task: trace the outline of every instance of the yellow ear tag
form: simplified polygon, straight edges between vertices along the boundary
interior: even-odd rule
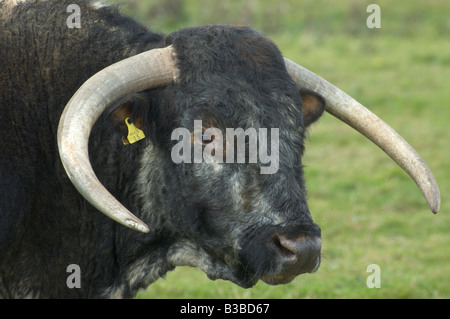
[[[143,131],[139,129],[133,124],[129,118],[125,118],[125,124],[127,125],[128,129],[128,133],[127,137],[122,137],[123,144],[125,145],[132,144],[136,142],[145,138],[145,135]]]

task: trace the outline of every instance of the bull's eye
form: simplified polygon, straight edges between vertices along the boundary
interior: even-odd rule
[[[216,136],[211,134],[206,134],[204,129],[202,129],[202,132],[199,132],[195,131],[192,133],[191,134],[191,138],[192,142],[205,146],[211,143],[215,140],[216,140]]]
[[[226,143],[221,132],[218,128],[211,127],[209,128],[203,128],[198,130],[191,133],[191,140],[194,145],[201,145],[206,152],[212,156],[226,156]]]
[[[205,146],[208,144],[213,142],[215,138],[215,136],[214,135],[208,136],[210,135],[205,135],[203,132],[202,137],[202,139],[201,144]]]

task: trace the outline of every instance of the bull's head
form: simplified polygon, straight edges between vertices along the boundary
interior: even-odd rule
[[[171,182],[164,185],[168,209],[172,222],[184,239],[171,247],[171,262],[175,265],[189,265],[201,267],[211,278],[228,279],[246,287],[253,285],[259,279],[274,284],[287,283],[300,273],[316,271],[320,263],[321,236],[320,229],[313,221],[307,205],[301,158],[305,129],[321,115],[324,109],[351,126],[374,142],[390,156],[411,176],[423,193],[432,211],[436,213],[439,209],[440,200],[438,187],[430,170],[411,146],[384,122],[348,95],[313,73],[283,57],[273,43],[263,35],[251,29],[224,26],[183,29],[167,37],[167,47],[146,52],[114,64],[95,75],[82,86],[67,105],[61,119],[58,134],[58,141],[61,158],[68,175],[81,194],[100,211],[122,224],[143,232],[149,232],[147,225],[132,214],[108,192],[98,180],[90,165],[88,153],[88,139],[93,125],[106,108],[119,99],[136,92],[158,88],[152,91],[155,111],[144,113],[155,117],[166,117],[165,126],[156,128],[155,144],[149,152],[155,152],[154,147],[160,149],[158,157],[165,161],[165,179]],[[214,142],[227,143],[226,128],[277,128],[279,132],[279,159],[277,170],[272,174],[261,174],[261,162],[231,163],[222,162],[174,163],[170,155],[176,141],[170,139],[172,130],[182,127],[193,133],[195,120],[202,120],[204,130],[215,127],[225,134]],[[205,147],[214,140],[211,136],[206,139],[192,139],[192,144],[199,143]],[[146,156],[154,156],[146,152],[140,165],[146,165]],[[151,172],[151,167],[142,170]],[[153,119],[157,127],[158,119]]]

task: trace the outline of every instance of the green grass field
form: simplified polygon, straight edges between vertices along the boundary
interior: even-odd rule
[[[446,0],[414,1],[264,1],[193,1],[171,0],[147,2],[128,2],[127,12],[149,25],[154,30],[170,32],[182,27],[216,23],[249,25],[268,34],[279,47],[285,56],[303,65],[338,86],[370,109],[394,128],[415,148],[432,169],[440,187],[442,203],[440,213],[433,215],[413,181],[384,153],[356,132],[327,113],[310,131],[304,160],[310,207],[314,220],[321,226],[323,239],[322,263],[317,273],[301,276],[288,285],[270,286],[261,282],[251,289],[243,289],[231,283],[219,280],[211,282],[200,270],[180,267],[139,294],[137,298],[450,298],[450,148],[450,2]],[[381,9],[381,29],[368,29],[366,25],[366,6],[371,3],[378,3]],[[368,289],[365,281],[370,274],[366,270],[369,264],[378,264],[381,270],[381,288]]]

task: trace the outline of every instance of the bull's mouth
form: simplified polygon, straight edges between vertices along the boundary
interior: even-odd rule
[[[282,285],[291,283],[294,279],[301,274],[296,275],[288,274],[274,274],[254,275],[248,274],[241,277],[229,277],[219,278],[222,279],[227,280],[232,282],[243,288],[250,288],[254,286],[260,280],[270,285]],[[218,277],[208,275],[208,278],[212,280],[219,279]]]
[[[273,285],[287,284],[294,280],[297,276],[297,275],[286,276],[284,275],[265,275],[261,277],[261,280],[268,284]]]
[[[316,263],[312,269],[306,272],[302,271],[300,271],[297,273],[293,273],[266,274],[262,276],[261,275],[261,280],[268,284],[273,285],[287,284],[294,280],[296,277],[304,273],[313,273],[317,271],[320,265],[320,260],[321,260],[320,256],[316,259]]]
[[[243,270],[248,267],[241,267],[235,268],[231,271],[221,276],[217,276],[217,274],[207,274],[208,278],[212,280],[221,279],[230,281],[238,285],[243,288],[251,288],[260,280],[270,285],[279,285],[288,284],[294,280],[298,276],[305,273],[313,273],[317,271],[320,265],[321,257],[320,259],[320,255],[315,262],[314,267],[307,271],[303,269],[290,269],[289,272],[270,272],[259,274],[252,273]]]

